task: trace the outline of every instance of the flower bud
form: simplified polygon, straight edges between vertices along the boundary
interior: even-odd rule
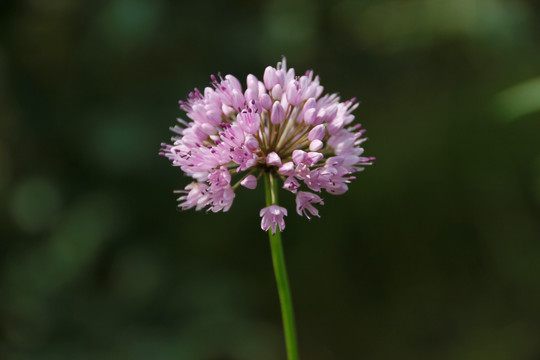
[[[278,77],[276,73],[276,69],[270,66],[268,66],[265,70],[263,77],[263,79],[265,86],[267,90],[271,90],[277,83],[278,85]]]
[[[315,121],[317,117],[316,112],[317,110],[314,108],[309,108],[304,114],[304,122],[307,124],[313,124]]]
[[[290,176],[294,174],[294,171],[295,167],[293,162],[288,162],[280,166],[279,170],[278,170],[280,174],[288,176]]]
[[[313,140],[310,144],[309,149],[313,152],[315,152],[319,150],[323,147],[323,142],[320,140]]]
[[[268,165],[275,166],[281,166],[281,159],[277,153],[273,152],[272,152],[268,154],[266,158],[266,162]]]
[[[259,99],[261,105],[264,109],[269,110],[272,108],[272,101],[270,96],[266,93],[265,93],[261,95]]]
[[[242,180],[240,184],[245,187],[249,189],[255,189],[257,185],[257,178],[253,175],[248,175]]]
[[[257,97],[259,93],[258,80],[254,75],[250,74],[249,74],[246,81],[247,83],[247,88],[252,91],[256,98]]]
[[[247,148],[249,150],[253,152],[254,152],[259,148],[259,144],[257,139],[252,135],[247,135],[245,140],[244,144]]]
[[[270,119],[273,125],[274,124],[278,124],[282,122],[283,122],[285,115],[285,111],[278,100],[273,105]]]
[[[321,140],[324,138],[325,134],[325,128],[324,124],[320,124],[316,126],[309,132],[308,139],[311,141],[317,140]]]
[[[302,163],[303,162],[306,155],[306,154],[307,153],[302,150],[294,150],[292,154],[292,158],[295,164],[298,165]]]
[[[297,106],[302,102],[302,90],[300,89],[298,81],[294,80],[291,80],[287,85],[286,93],[287,99],[290,105]]]
[[[247,103],[249,104],[251,101],[256,100],[257,100],[257,97],[256,92],[255,92],[251,89],[248,88],[245,92],[244,95],[244,97]]]
[[[315,165],[317,163],[322,159],[324,158],[324,155],[318,152],[314,151],[307,153],[306,158],[305,156],[304,162],[309,166]]]
[[[279,100],[282,98],[283,90],[282,92],[282,87],[278,84],[273,87],[271,92],[272,98],[277,99],[275,100]]]

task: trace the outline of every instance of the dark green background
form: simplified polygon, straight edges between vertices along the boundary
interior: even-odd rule
[[[314,68],[327,92],[338,92],[346,99],[355,96],[363,102],[354,114],[367,130],[366,155],[378,157],[375,165],[358,176],[344,196],[325,195],[320,219],[309,221],[294,214],[292,195],[280,194],[289,211],[284,239],[296,310],[301,355],[304,360],[361,359],[540,360],[540,6],[536,0],[286,1],[213,1],[115,0],[109,1],[25,0],[1,2],[0,20],[0,360],[98,359],[265,360],[285,359],[279,309],[266,234],[260,230],[259,209],[265,205],[262,185],[252,192],[240,188],[230,213],[178,212],[172,190],[182,188],[190,181],[157,154],[162,141],[168,141],[175,118],[184,116],[176,104],[194,87],[207,87],[212,73],[235,74],[243,83],[248,72],[260,76],[283,55],[298,72]]]

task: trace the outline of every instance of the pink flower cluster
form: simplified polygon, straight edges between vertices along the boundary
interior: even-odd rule
[[[323,190],[332,194],[342,194],[348,190],[348,183],[354,178],[353,174],[362,170],[365,165],[370,165],[375,158],[362,156],[364,151],[361,145],[366,139],[359,125],[350,125],[354,119],[352,112],[358,105],[354,99],[342,102],[337,94],[322,96],[323,90],[318,77],[311,71],[296,77],[294,69],[287,69],[285,59],[275,67],[266,67],[262,82],[251,74],[247,76],[247,86],[244,90],[238,79],[231,75],[212,77],[212,87],[205,88],[203,94],[197,89],[190,93],[186,102],[180,100],[180,106],[191,121],[178,120],[180,124],[170,129],[177,134],[172,139],[172,144],[162,144],[162,155],[195,180],[180,191],[179,205],[183,210],[193,208],[197,210],[204,208],[214,212],[229,210],[235,197],[235,189],[240,186],[255,190],[259,178],[266,172],[282,180],[284,189],[296,195],[296,210],[299,215],[310,216],[320,216],[313,204],[323,204],[322,198],[317,194]],[[260,210],[262,230],[276,232],[276,226],[281,232],[285,227],[284,217],[288,210],[275,204]]]

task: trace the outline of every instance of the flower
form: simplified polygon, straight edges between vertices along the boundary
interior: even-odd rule
[[[261,227],[265,232],[270,228],[272,229],[272,233],[275,234],[276,226],[279,226],[280,233],[284,230],[285,226],[284,216],[287,216],[287,210],[284,208],[276,205],[272,205],[261,209],[260,214],[262,218],[261,223]]]
[[[296,209],[298,214],[308,217],[320,215],[313,204],[323,204],[321,197],[315,194],[323,190],[331,194],[343,194],[356,173],[363,170],[365,165],[371,165],[374,158],[363,156],[362,143],[366,140],[359,124],[351,126],[358,103],[353,99],[342,102],[337,94],[324,95],[318,77],[310,70],[303,75],[296,77],[294,69],[287,69],[285,58],[275,67],[267,66],[261,81],[251,74],[247,76],[246,86],[244,90],[239,80],[231,75],[212,77],[212,87],[206,87],[202,93],[197,89],[190,93],[186,101],[180,101],[180,108],[186,112],[189,121],[178,119],[179,124],[170,129],[176,134],[172,139],[172,144],[163,143],[160,155],[164,156],[194,180],[180,191],[179,206],[184,210],[192,208],[199,210],[205,208],[213,212],[229,210],[235,197],[235,189],[240,185],[248,189],[255,189],[259,178],[266,173],[283,181],[283,188],[296,196]],[[282,232],[285,225],[283,217],[287,215],[286,209],[273,204],[260,210],[262,230],[275,232],[277,226]]]
[[[303,215],[310,219],[308,212],[312,214],[311,215],[319,217],[318,210],[312,205],[313,203],[324,204],[323,200],[317,195],[313,193],[300,191],[296,196],[296,209],[297,213],[301,216]]]

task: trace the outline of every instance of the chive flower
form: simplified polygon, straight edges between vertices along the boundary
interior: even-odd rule
[[[352,125],[354,118],[353,112],[359,104],[353,99],[342,102],[337,94],[324,94],[318,78],[310,69],[298,77],[293,68],[287,69],[285,57],[275,68],[268,65],[261,80],[253,75],[248,75],[245,89],[235,76],[211,76],[212,87],[206,87],[203,92],[196,89],[190,93],[187,100],[179,102],[180,108],[186,112],[189,121],[178,119],[179,124],[170,129],[175,133],[171,144],[162,143],[162,154],[194,180],[179,192],[179,206],[184,210],[193,208],[216,212],[229,210],[235,198],[235,189],[239,186],[255,190],[258,180],[265,174],[282,183],[281,187],[296,196],[296,213],[307,218],[320,215],[315,205],[323,205],[323,200],[319,194],[323,192],[338,195],[345,193],[355,173],[363,170],[365,165],[371,165],[374,158],[363,156],[362,144],[366,139],[360,124]],[[287,210],[273,202],[260,211],[261,227],[264,231],[284,231]]]

